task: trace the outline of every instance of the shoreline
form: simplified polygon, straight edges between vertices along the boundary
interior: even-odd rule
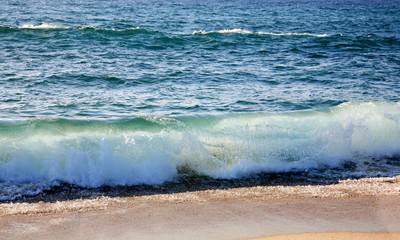
[[[102,239],[249,239],[286,234],[315,233],[338,231],[343,232],[384,232],[393,233],[400,232],[398,221],[400,217],[400,176],[390,178],[377,178],[353,180],[343,180],[331,185],[263,186],[242,187],[226,189],[213,189],[184,192],[123,197],[114,197],[104,196],[91,199],[78,199],[50,202],[39,201],[30,203],[26,202],[4,203],[0,204],[0,239],[51,239],[55,237],[59,239],[84,239],[88,236]]]
[[[327,172],[310,171],[312,172],[294,172],[272,173],[263,173],[250,177],[235,179],[216,179],[204,176],[197,175],[193,173],[184,174],[166,183],[155,185],[108,186],[104,186],[95,188],[86,188],[71,184],[60,182],[46,188],[40,191],[36,190],[37,194],[31,195],[20,196],[14,199],[10,196],[10,200],[0,200],[0,204],[13,203],[36,203],[40,202],[53,203],[61,201],[80,200],[90,200],[102,197],[116,198],[137,197],[170,194],[176,194],[190,192],[194,193],[211,191],[216,190],[226,190],[231,191],[237,189],[249,188],[253,189],[266,188],[273,192],[269,197],[277,197],[288,194],[293,195],[293,192],[301,194],[307,193],[307,188],[313,187],[319,191],[322,197],[335,194],[347,195],[353,192],[358,195],[362,189],[363,195],[374,194],[389,194],[394,190],[389,189],[392,185],[383,186],[382,183],[389,182],[399,182],[400,176],[359,177],[342,175],[338,172],[332,171],[326,176]],[[376,189],[376,184],[382,185],[380,189]],[[361,185],[371,185],[366,188]],[[354,191],[359,188],[358,193]],[[337,192],[342,190],[342,194]]]
[[[0,203],[0,216],[24,214],[44,214],[74,211],[79,211],[95,209],[105,209],[111,206],[132,203],[156,203],[158,204],[167,202],[184,203],[205,203],[211,201],[219,201],[228,199],[261,201],[279,199],[290,199],[327,198],[335,199],[368,196],[374,197],[391,196],[400,196],[400,176],[395,177],[367,178],[352,180],[339,180],[337,184],[315,185],[299,185],[287,186],[283,185],[234,187],[230,188],[210,188],[206,190],[193,190],[193,191],[182,189],[178,192],[172,192],[162,193],[162,191],[144,191],[141,195],[134,191],[134,195],[125,196],[120,193],[121,190],[112,193],[114,194],[99,196],[97,192],[83,191],[83,197],[79,198],[79,195],[74,195],[69,199],[65,200],[66,197],[61,194],[58,199],[57,193],[53,193],[46,202],[42,200],[38,201],[35,197],[24,202],[16,201]],[[163,186],[159,186],[160,190],[165,190]],[[89,194],[93,194],[92,198]]]

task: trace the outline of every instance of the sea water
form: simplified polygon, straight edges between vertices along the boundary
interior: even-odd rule
[[[192,0],[163,1],[159,0],[117,0],[9,1],[0,2],[0,200],[10,200],[39,193],[61,182],[83,187],[117,186],[166,183],[187,172],[216,179],[236,179],[266,173],[339,169],[345,176],[392,176],[400,174],[400,4],[398,0],[234,0],[230,1]]]

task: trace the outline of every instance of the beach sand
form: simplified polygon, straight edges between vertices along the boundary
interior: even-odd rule
[[[252,239],[255,240],[318,240],[322,239],[337,240],[396,240],[400,239],[400,233],[389,233],[379,232],[375,233],[355,232],[330,232],[326,233],[315,233],[293,234],[283,235],[266,237],[262,238]]]
[[[220,239],[382,239],[399,239],[400,225],[400,177],[351,180],[345,180],[331,185],[265,186],[242,187],[227,189],[214,189],[163,194],[153,194],[125,197],[100,197],[50,202],[19,202],[0,204],[0,239]]]

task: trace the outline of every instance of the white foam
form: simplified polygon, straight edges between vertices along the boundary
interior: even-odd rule
[[[99,28],[91,26],[78,26],[73,29],[83,30],[88,29],[89,29],[97,31],[111,31],[120,32],[136,30],[145,30],[144,28],[136,27],[129,28],[125,29],[106,28]]]
[[[17,28],[24,29],[68,29],[69,27],[58,25],[46,23],[42,23],[39,25],[29,24],[25,24],[21,26],[20,26]]]
[[[203,30],[195,31],[192,33],[193,35],[200,34],[204,35],[213,33],[228,34],[251,34],[262,35],[281,36],[304,36],[323,37],[329,37],[329,35],[325,34],[321,34],[301,33],[281,33],[263,32],[259,31],[255,32],[247,30],[236,28],[234,29],[226,29],[218,31],[207,31]]]
[[[163,117],[157,121],[165,121],[166,129],[146,132],[124,128],[120,131],[105,129],[94,129],[90,127],[79,131],[65,132],[40,131],[34,132],[28,128],[24,133],[17,136],[10,135],[1,139],[0,150],[0,182],[22,186],[34,183],[46,183],[43,188],[57,181],[62,181],[85,187],[95,187],[106,185],[160,184],[173,179],[177,174],[179,168],[184,167],[205,175],[216,178],[236,178],[260,172],[276,172],[325,167],[338,167],[345,160],[361,161],[375,157],[392,156],[400,153],[400,103],[348,103],[323,111],[274,114],[241,114],[218,118],[208,124],[198,124],[198,120],[174,123],[174,128],[169,127]],[[20,192],[36,191],[17,187]],[[17,196],[17,193],[3,193],[8,196]]]
[[[325,34],[318,34],[302,33],[278,33],[262,32],[257,32],[257,34],[262,35],[280,36],[305,36],[322,37],[329,37],[329,35]]]
[[[147,148],[152,146],[141,146],[141,149],[137,149],[132,145],[132,141],[124,143],[125,139],[121,136],[109,136],[108,139],[100,139],[96,136],[80,135],[79,134],[66,137],[53,137],[49,136],[41,138],[33,138],[26,141],[19,147],[23,149],[22,152],[15,152],[9,161],[1,164],[0,179],[21,183],[26,182],[42,182],[63,181],[85,187],[98,187],[102,185],[116,185],[151,184],[159,184],[164,182],[176,174],[176,169],[169,156],[164,153],[162,149],[158,148],[154,152]]]
[[[48,23],[41,23],[40,25],[28,24],[24,24],[18,27],[20,29],[71,29],[72,27],[70,27],[59,25]],[[102,30],[107,31],[111,31],[122,32],[124,31],[139,30],[143,28],[137,27],[130,28],[124,29],[114,29],[116,28],[106,29],[108,28],[103,29],[90,26],[84,26],[86,27],[78,26],[77,26],[72,28],[75,29],[81,30],[86,29],[91,29],[99,31]]]

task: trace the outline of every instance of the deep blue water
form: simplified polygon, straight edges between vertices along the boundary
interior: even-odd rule
[[[320,0],[198,1],[194,0],[164,1],[157,0],[91,1],[9,1],[0,2],[0,200],[38,192],[60,181],[87,187],[107,185],[160,184],[177,176],[183,168],[215,178],[237,178],[263,172],[300,171],[312,169],[339,168],[348,160],[358,165],[352,174],[383,175],[393,176],[399,173],[400,133],[400,2],[395,0],[381,1]]]

